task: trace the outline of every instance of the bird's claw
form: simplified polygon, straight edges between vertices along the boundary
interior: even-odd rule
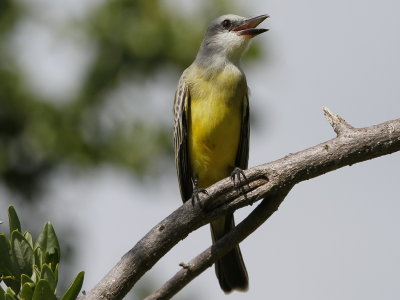
[[[235,167],[232,172],[230,176],[235,188],[238,189],[242,187],[242,186],[248,182],[247,178],[243,170],[237,167]]]
[[[249,187],[248,181],[243,170],[235,166],[230,176],[231,179],[233,183],[235,189],[246,198],[246,193],[244,187],[244,185],[247,185]]]
[[[196,201],[202,209],[203,208],[203,204],[202,206],[200,199],[200,194],[205,194],[206,196],[210,196],[209,195],[206,189],[203,189],[198,187],[194,187],[192,197],[192,205],[194,206]]]

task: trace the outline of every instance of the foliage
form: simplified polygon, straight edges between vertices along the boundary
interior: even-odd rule
[[[76,299],[80,291],[83,282],[84,272],[80,272],[75,278],[66,292],[60,297],[56,297],[56,291],[58,280],[58,270],[60,259],[60,248],[56,234],[53,227],[50,222],[46,222],[36,242],[29,231],[22,232],[20,222],[14,207],[10,206],[8,210],[10,232],[8,238],[4,233],[0,233],[0,283],[3,282],[7,287],[5,291],[0,285],[0,300],[16,299],[33,300],[53,300],[51,299],[71,300]]]

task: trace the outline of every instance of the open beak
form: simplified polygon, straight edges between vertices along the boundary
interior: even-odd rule
[[[240,24],[232,29],[230,30],[232,31],[239,35],[243,35],[250,38],[262,33],[268,31],[268,29],[259,28],[255,28],[268,17],[270,16],[267,15],[261,15],[259,16],[250,18],[245,20]]]

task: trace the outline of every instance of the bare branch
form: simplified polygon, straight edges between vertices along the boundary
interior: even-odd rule
[[[264,198],[272,199],[283,194],[296,184],[342,167],[395,152],[400,150],[400,119],[395,120],[369,127],[357,129],[352,127],[339,117],[331,113],[326,109],[325,113],[339,136],[326,142],[290,155],[276,161],[252,168],[245,172],[249,182],[249,187],[245,186],[247,192],[246,197],[239,196],[229,178],[222,180],[207,189],[209,195],[201,200],[206,209],[201,209],[198,204],[193,206],[189,200],[152,229],[136,244],[96,286],[81,299],[122,299],[142,275],[147,271],[166,253],[176,244],[191,232],[220,216]],[[229,247],[242,240],[249,231],[238,233],[241,228],[233,231],[229,235],[233,240],[232,235],[238,234],[242,237],[234,237],[235,242],[229,242]],[[213,251],[211,260],[207,262],[207,265],[215,261]],[[224,250],[217,250],[213,248],[220,256]],[[185,266],[192,268],[190,263]],[[204,268],[199,265],[198,270]]]
[[[179,271],[158,290],[152,294],[145,298],[145,300],[154,300],[169,299],[177,293],[192,280],[208,268],[212,266],[213,263],[229,252],[229,251],[253,232],[269,218],[278,208],[286,196],[290,189],[288,189],[275,196],[266,198],[265,198],[248,216],[226,235],[193,259],[188,263],[181,263],[182,269]]]

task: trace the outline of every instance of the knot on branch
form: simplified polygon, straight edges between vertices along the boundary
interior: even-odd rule
[[[178,264],[180,265],[179,266],[186,270],[190,270],[190,265],[183,262],[182,262]]]
[[[333,129],[337,135],[338,137],[347,134],[354,132],[355,128],[348,123],[342,118],[340,116],[333,113],[326,107],[323,107],[324,114]]]

